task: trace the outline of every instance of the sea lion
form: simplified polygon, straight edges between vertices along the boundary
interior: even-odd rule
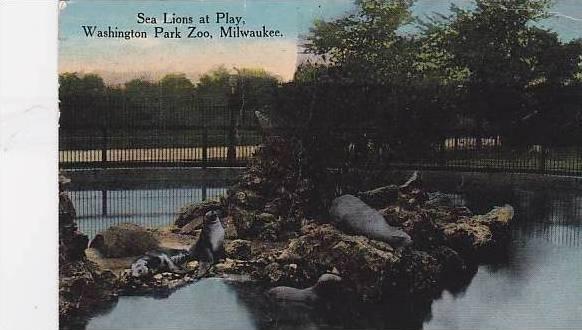
[[[343,195],[333,200],[332,205],[330,209],[330,213],[336,223],[357,235],[363,235],[371,239],[383,241],[395,246],[408,245],[412,243],[411,237],[403,231],[389,225],[381,214],[366,204],[358,198],[352,195]]]
[[[327,273],[320,276],[317,282],[311,287],[304,289],[300,289],[282,286],[275,287],[267,291],[266,295],[273,301],[278,302],[303,303],[311,304],[319,301],[322,299],[329,298],[340,290],[340,284],[342,279],[339,275]]]
[[[219,217],[219,211],[213,210],[206,213],[204,217],[202,231],[196,243],[190,248],[190,254],[199,261],[199,276],[204,273],[221,258],[224,258],[224,246],[225,230]]]
[[[159,251],[149,251],[143,256],[134,261],[131,266],[131,275],[134,277],[147,277],[161,272],[168,271],[176,273],[183,273],[184,271],[178,266],[191,259],[190,251],[184,250],[172,250],[171,255],[165,252]]]

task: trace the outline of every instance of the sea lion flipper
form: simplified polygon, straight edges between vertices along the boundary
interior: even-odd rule
[[[200,278],[204,277],[208,274],[212,264],[207,262],[201,261],[199,264],[198,270],[197,273],[197,277]]]
[[[216,259],[219,260],[224,260],[225,258],[225,250],[224,245],[221,245],[216,255]]]

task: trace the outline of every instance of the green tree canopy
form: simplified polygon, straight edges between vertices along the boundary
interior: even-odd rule
[[[317,20],[306,37],[303,47],[307,53],[319,56],[326,63],[333,68],[341,68],[341,76],[354,80],[359,80],[369,82],[401,82],[408,79],[412,65],[410,53],[413,44],[409,38],[399,35],[398,29],[404,25],[412,21],[411,10],[413,0],[356,0],[357,10],[345,17],[331,21]]]

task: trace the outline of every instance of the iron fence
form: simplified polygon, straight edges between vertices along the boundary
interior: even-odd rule
[[[59,142],[59,163],[61,168],[164,167],[236,167],[245,166],[263,140],[263,135],[254,116],[255,107],[244,106],[235,96],[227,95],[216,100],[200,98],[161,98],[152,105],[143,98],[134,99],[120,91],[120,96],[115,98],[107,97],[105,101],[98,104],[69,103],[61,119]],[[569,146],[543,145],[513,146],[506,143],[501,135],[493,134],[476,137],[470,133],[450,132],[419,149],[409,145],[409,141],[400,141],[400,146],[395,146],[394,141],[383,142],[384,133],[377,126],[358,130],[333,127],[334,137],[327,141],[331,147],[326,150],[326,157],[335,158],[330,166],[341,166],[358,157],[361,163],[370,162],[386,168],[419,168],[440,170],[509,172],[572,175],[582,176],[582,141],[573,141]]]
[[[83,190],[73,189],[67,191],[76,210],[76,220],[80,231],[87,234],[92,238],[96,234],[105,230],[114,225],[125,223],[133,223],[148,228],[156,228],[171,225],[182,207],[191,204],[214,198],[226,194],[227,184],[218,184],[202,183],[197,185],[179,186],[163,186],[121,187],[114,189],[97,189],[85,187]]]
[[[255,127],[201,126],[174,126],[161,128],[155,127],[107,128],[61,128],[59,143],[59,162],[62,168],[89,168],[162,166],[198,166],[202,167],[217,166],[244,166],[262,140],[260,134]]]

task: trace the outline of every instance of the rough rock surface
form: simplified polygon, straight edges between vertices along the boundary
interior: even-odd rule
[[[514,211],[511,206],[507,205],[501,207],[496,207],[488,213],[484,215],[477,215],[470,217],[462,217],[459,221],[451,223],[446,223],[442,225],[443,231],[449,246],[463,254],[467,257],[476,257],[481,256],[492,249],[497,248],[507,236],[507,228],[514,215]]]
[[[429,194],[420,187],[420,179],[413,180],[413,184],[400,186],[392,185],[358,194],[369,199],[378,211],[368,207],[383,225],[412,238],[413,244],[409,246],[399,247],[378,239],[356,235],[361,232],[347,229],[338,221],[331,221],[334,217],[342,219],[332,207],[332,217],[298,221],[295,213],[287,213],[292,202],[283,185],[273,191],[273,183],[260,179],[262,174],[255,168],[244,174],[241,183],[230,192],[228,214],[236,234],[231,237],[245,240],[226,241],[227,258],[212,269],[211,274],[245,274],[270,286],[282,285],[303,288],[313,283],[321,274],[334,271],[340,274],[348,294],[363,302],[378,302],[399,298],[431,299],[438,295],[443,288],[458,286],[473,275],[483,253],[494,246],[498,246],[506,238],[508,226],[513,215],[511,206],[497,208],[485,215],[472,215],[469,209],[454,206],[427,204]],[[266,191],[272,193],[271,198],[265,198]],[[362,216],[354,218],[354,222],[362,220]]]
[[[221,201],[213,200],[209,200],[199,203],[193,204],[189,204],[181,208],[175,220],[174,221],[174,225],[180,228],[197,219],[201,221],[207,212],[213,210],[223,210],[223,205]]]
[[[65,324],[73,319],[82,317],[102,308],[106,308],[117,299],[117,278],[112,272],[100,270],[95,264],[87,260],[78,260],[62,263],[59,267],[59,310],[60,322]]]
[[[91,243],[91,247],[96,249],[106,257],[112,258],[134,256],[139,256],[150,250],[158,249],[159,243],[152,233],[144,228],[138,225],[127,223],[111,227],[96,236]]]
[[[282,250],[277,259],[264,268],[261,274],[263,279],[268,281],[275,285],[303,286],[307,283],[313,283],[322,273],[332,272],[335,268],[348,284],[356,290],[364,301],[377,301],[382,297],[382,287],[391,273],[392,266],[400,260],[400,255],[387,243],[371,240],[363,236],[354,236],[343,233],[331,225],[320,225],[312,224],[302,228],[303,235],[290,241],[286,249]]]
[[[63,263],[64,262],[80,260],[85,257],[84,251],[88,244],[88,236],[79,232],[75,221],[76,213],[73,205],[69,197],[64,191],[59,194],[59,262]]]
[[[75,211],[72,203],[66,192],[60,192],[59,197],[59,320],[63,329],[75,319],[83,317],[94,311],[107,306],[116,299],[116,277],[110,272],[100,270],[95,264],[87,260],[85,253],[88,241],[87,236],[77,231],[77,226],[75,222]]]
[[[390,185],[378,188],[369,191],[361,192],[356,195],[359,198],[364,202],[370,206],[379,208],[387,204],[397,202],[399,195],[399,187],[395,185]]]
[[[252,249],[251,242],[247,240],[237,239],[236,240],[225,242],[224,246],[225,248],[225,253],[227,257],[232,258],[237,258],[243,260],[247,260],[251,257],[252,253]]]

